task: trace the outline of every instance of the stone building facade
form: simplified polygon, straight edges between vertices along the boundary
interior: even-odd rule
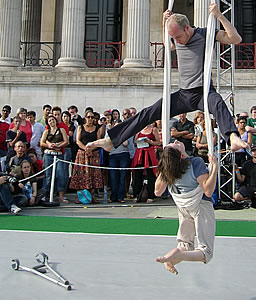
[[[1,104],[9,103],[15,111],[18,107],[26,107],[31,110],[35,110],[40,117],[42,105],[48,103],[52,105],[58,105],[65,109],[72,104],[77,105],[81,114],[86,106],[93,106],[95,110],[101,112],[109,108],[115,108],[122,109],[126,107],[134,106],[139,109],[152,103],[162,95],[163,79],[163,68],[154,68],[155,55],[151,42],[162,43],[162,29],[161,20],[163,11],[167,8],[167,0],[16,0],[0,0],[0,26],[2,30],[0,37],[0,94]],[[89,52],[85,45],[92,42],[102,43],[117,42],[123,42],[121,55],[122,67],[101,68],[89,67]],[[235,74],[235,113],[246,110],[255,104],[255,91],[256,74],[255,69],[238,69]],[[255,41],[254,25],[256,21],[254,0],[236,2],[235,9],[238,13],[235,18],[239,31],[247,43]],[[174,3],[174,11],[186,14],[194,26],[205,26],[208,18],[208,0],[181,0]],[[172,78],[173,82],[172,86],[173,90],[177,89],[178,75],[174,68]],[[224,95],[229,89],[223,85],[221,91]],[[213,76],[216,81],[216,73],[214,69]]]

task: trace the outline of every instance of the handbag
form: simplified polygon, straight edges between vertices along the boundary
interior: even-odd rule
[[[142,189],[141,190],[137,198],[137,202],[147,202],[148,198],[148,192],[147,188],[148,180],[144,180]]]
[[[79,201],[84,204],[90,204],[92,201],[92,196],[90,192],[86,189],[78,191],[77,192],[77,196]]]

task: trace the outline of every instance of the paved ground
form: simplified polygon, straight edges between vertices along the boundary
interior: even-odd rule
[[[92,204],[86,205],[74,203],[75,198],[75,194],[65,194],[70,202],[69,204],[62,204],[57,207],[46,208],[41,206],[32,208],[26,208],[22,210],[22,215],[49,216],[60,216],[83,217],[118,218],[167,218],[176,219],[178,216],[176,206],[171,198],[163,199],[158,197],[152,204],[142,203],[133,203],[133,199],[127,199],[125,204],[117,203],[109,203],[104,206],[102,195],[98,198],[102,203],[98,204]],[[252,208],[247,209],[236,209],[238,210],[221,209],[215,210],[216,219],[223,220],[249,220],[256,221],[256,210]],[[227,208],[225,204],[224,208]]]

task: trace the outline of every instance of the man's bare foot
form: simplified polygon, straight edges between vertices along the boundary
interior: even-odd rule
[[[113,147],[113,146],[112,142],[110,138],[106,138],[104,139],[100,139],[93,142],[88,143],[86,146],[86,148],[91,150],[91,151],[99,147],[100,147],[109,152],[110,152]]]
[[[250,150],[250,146],[245,142],[240,139],[236,134],[237,133],[233,133],[230,135],[231,151],[236,151],[242,148],[244,148]]]
[[[157,262],[164,263],[166,269],[171,272],[175,274],[176,275],[178,275],[178,271],[177,270],[174,266],[182,261],[181,254],[182,256],[182,252],[180,249],[176,248],[174,248],[164,256],[159,256],[156,260]]]

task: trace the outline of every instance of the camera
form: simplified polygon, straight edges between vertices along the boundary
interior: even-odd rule
[[[6,182],[9,183],[13,183],[18,182],[18,179],[16,177],[8,175],[6,179]]]

